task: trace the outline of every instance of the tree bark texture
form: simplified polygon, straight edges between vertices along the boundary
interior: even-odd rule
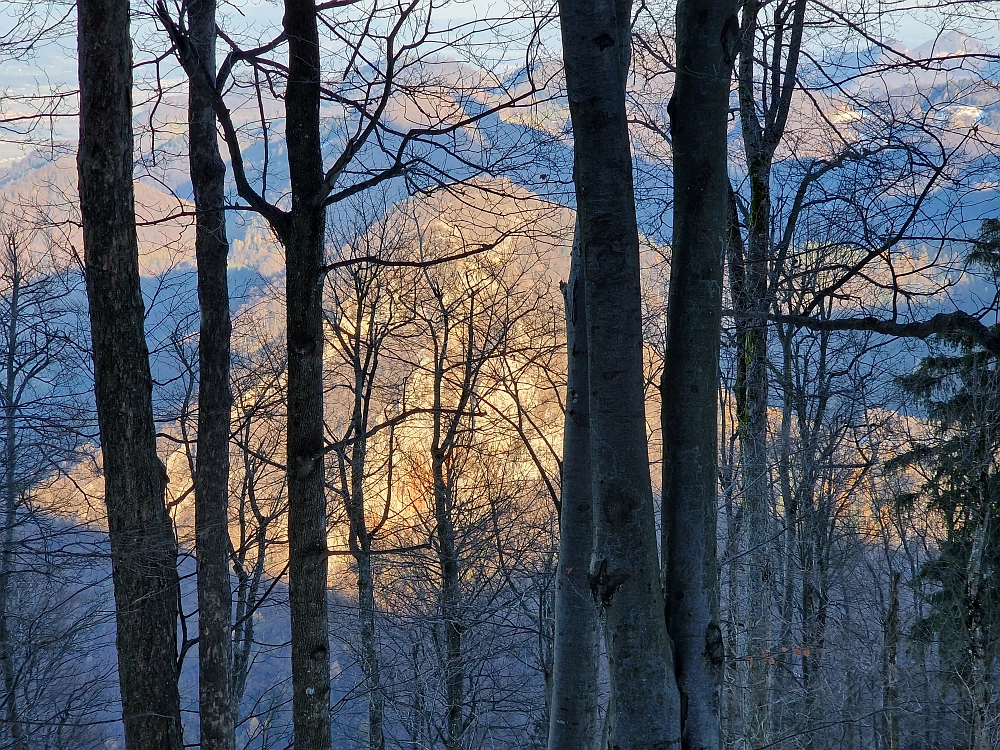
[[[285,97],[287,146],[292,199],[285,236],[281,237],[286,251],[286,311],[288,366],[287,387],[287,454],[288,476],[289,590],[291,617],[294,746],[299,750],[327,750],[331,747],[330,668],[327,601],[328,557],[324,481],[322,275],[325,222],[323,171],[320,138],[320,57],[316,6],[314,0],[286,0],[283,23],[288,42],[289,70]]]
[[[203,82],[214,77],[216,68],[216,0],[193,0],[187,4],[191,51],[207,75],[189,77],[189,166],[196,207],[196,249],[200,314],[199,374],[195,510],[197,572],[200,747],[204,750],[232,750],[235,746],[234,722],[239,709],[232,702],[232,595],[228,565],[229,559],[228,503],[230,463],[229,445],[232,399],[230,384],[230,353],[231,327],[227,271],[228,242],[225,223],[225,166],[220,155],[212,93]]]
[[[665,628],[645,427],[638,239],[629,135],[625,106],[625,85],[630,59],[630,0],[563,0],[559,3],[568,98],[574,137],[574,165],[580,242],[584,266],[588,337],[593,501],[595,506],[595,544],[590,573],[591,586],[600,609],[609,664],[610,696],[606,730],[608,747],[623,750],[678,748],[680,707],[674,677],[670,645]]]
[[[720,705],[724,650],[720,625],[716,539],[717,437],[717,398],[724,253],[727,245],[727,121],[731,72],[739,30],[734,3],[705,0],[680,0],[677,7],[677,70],[673,95],[668,108],[674,155],[674,228],[668,308],[668,339],[661,388],[664,451],[663,470],[663,539],[667,620],[675,649],[677,683],[681,698],[681,736],[684,750],[714,750],[720,746]]]
[[[181,750],[183,745],[178,696],[176,543],[164,502],[166,469],[158,458],[151,401],[152,385],[143,323],[144,309],[140,286],[132,175],[131,45],[128,0],[82,0],[78,4],[78,51],[81,106],[78,172],[93,353],[96,402],[102,449],[116,607],[118,663],[126,747],[132,750]]]
[[[589,565],[593,547],[593,513],[590,444],[587,326],[582,257],[577,231],[574,241],[569,280],[565,288],[568,366],[566,406],[563,445],[559,549],[555,602],[555,621],[552,692],[547,750],[590,750],[595,749],[598,713],[599,622],[588,579]]]

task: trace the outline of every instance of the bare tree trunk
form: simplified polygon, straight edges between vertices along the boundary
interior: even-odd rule
[[[178,695],[177,626],[178,577],[176,567],[176,544],[164,501],[166,470],[157,455],[151,400],[152,384],[143,324],[144,308],[140,286],[132,177],[133,145],[131,98],[131,41],[128,0],[82,0],[78,4],[78,51],[81,106],[78,162],[80,202],[84,235],[86,283],[89,301],[97,410],[102,448],[116,606],[118,662],[126,746],[132,750],[181,750],[183,744]]]
[[[664,450],[663,471],[663,540],[667,619],[675,650],[677,682],[681,697],[682,747],[692,750],[710,750],[721,746],[720,706],[724,648],[720,626],[716,530],[718,381],[723,271],[729,225],[727,203],[728,182],[726,136],[731,71],[738,29],[734,3],[703,0],[681,0],[677,7],[677,75],[669,109],[674,158],[674,229],[668,309],[668,334],[661,393]]]
[[[768,326],[766,315],[770,308],[768,269],[773,260],[771,249],[771,176],[774,153],[784,134],[795,83],[804,20],[805,0],[795,0],[775,9],[773,26],[763,30],[770,48],[764,55],[763,77],[771,79],[762,84],[758,103],[755,75],[761,68],[756,54],[760,15],[766,12],[760,0],[743,0],[738,72],[738,93],[741,125],[750,192],[747,220],[747,243],[742,275],[732,277],[733,309],[746,314],[737,318],[736,349],[737,371],[735,389],[739,427],[742,479],[746,515],[744,548],[746,555],[746,652],[748,656],[746,705],[743,718],[745,739],[751,747],[761,747],[769,743],[771,719],[770,693],[771,597],[769,581],[769,553],[771,492],[767,453],[768,365]]]
[[[815,714],[818,698],[821,659],[825,640],[828,600],[824,578],[825,568],[820,536],[823,532],[818,515],[816,494],[811,497],[808,504],[807,530],[801,541],[802,595],[802,629],[803,633],[802,664],[802,679],[803,703],[802,720],[808,730],[810,725],[820,720]],[[816,747],[815,732],[806,730],[806,749],[811,750]]]
[[[322,303],[326,202],[331,187],[325,183],[320,140],[321,73],[317,8],[314,0],[286,0],[283,24],[289,59],[285,94],[286,136],[291,202],[288,212],[275,207],[254,191],[245,178],[236,135],[227,109],[216,91],[214,110],[223,122],[240,194],[267,219],[284,247],[286,264],[287,412],[286,454],[288,497],[289,581],[294,740],[297,750],[329,750],[331,735],[327,595],[328,551],[326,521],[323,374],[323,326]],[[170,18],[163,3],[157,3],[157,13],[169,31],[189,76],[200,75],[209,83],[215,77],[198,72],[198,61],[188,39]]]
[[[382,687],[378,645],[376,638],[376,611],[374,595],[374,580],[370,540],[366,539],[366,545],[360,549],[356,557],[358,568],[359,613],[361,623],[361,639],[362,669],[365,676],[369,707],[368,724],[369,746],[370,750],[384,750],[385,742],[383,725],[384,707],[384,696]]]
[[[794,331],[789,327],[788,331],[780,334],[783,355],[782,374],[782,387],[783,393],[778,470],[784,517],[783,591],[781,605],[781,631],[780,644],[786,648],[793,642],[793,610],[795,590],[795,551],[797,547],[798,505],[798,492],[793,488],[791,464],[792,456],[791,431],[793,400],[793,384],[791,340]],[[790,663],[787,653],[781,658],[786,665]]]
[[[324,479],[323,387],[322,272],[326,212],[322,204],[326,194],[320,143],[320,59],[316,3],[312,0],[286,0],[283,23],[289,46],[288,80],[285,97],[287,140],[292,203],[284,239],[286,254],[286,306],[288,362],[287,449],[289,514],[289,593],[291,614],[293,717],[296,750],[327,750],[331,747],[330,668],[327,600],[328,555]]]
[[[17,698],[17,675],[12,638],[8,622],[15,535],[19,494],[17,478],[17,439],[16,424],[18,399],[16,378],[18,365],[17,356],[20,320],[20,294],[22,278],[20,270],[19,255],[15,237],[6,238],[10,244],[8,249],[11,267],[10,299],[7,324],[6,380],[4,390],[5,449],[4,454],[4,517],[2,547],[0,551],[0,665],[2,665],[6,713],[5,722],[9,729],[13,750],[27,750],[23,724],[20,719]]]
[[[5,496],[3,545],[0,555],[0,660],[3,672],[5,715],[4,723],[9,727],[12,750],[27,750],[27,741],[18,708],[17,693],[17,672],[14,654],[14,645],[9,628],[8,613],[15,527],[16,523],[17,493],[10,491],[11,476],[9,472]],[[8,439],[13,431],[10,426],[12,419],[8,419]],[[6,468],[9,470],[11,465],[8,461]]]
[[[890,574],[889,601],[883,631],[883,650],[882,669],[883,691],[883,713],[881,721],[882,725],[883,745],[887,750],[900,750],[897,672],[897,661],[899,637],[899,588],[900,574],[894,570]]]
[[[779,329],[778,335],[782,348],[782,364],[780,386],[782,393],[782,407],[778,453],[778,475],[782,504],[784,529],[779,634],[778,644],[782,649],[773,654],[778,666],[775,677],[778,684],[771,694],[794,694],[798,689],[795,666],[796,654],[789,647],[797,642],[794,630],[794,611],[799,571],[797,563],[800,487],[793,484],[792,460],[794,453],[791,431],[793,419],[794,393],[794,376],[792,368],[792,338],[795,330],[790,326],[786,329]],[[793,712],[786,709],[778,719],[782,724],[795,723]],[[854,726],[848,730],[848,738],[853,742]]]
[[[742,600],[740,568],[740,544],[743,538],[744,509],[734,496],[739,495],[739,462],[734,460],[726,473],[727,487],[725,500],[726,540],[724,553],[728,606],[725,634],[726,669],[731,673],[730,686],[722,697],[726,704],[726,719],[723,725],[725,748],[735,748],[738,737],[744,736],[739,719],[743,714],[744,691],[739,683],[742,667],[740,656],[740,629],[744,620],[743,613],[745,604]],[[735,193],[727,181],[727,224],[726,257],[731,297],[735,297],[744,284],[745,270],[744,246]],[[740,319],[736,320],[736,338],[740,336]],[[734,437],[739,438],[738,417]]]
[[[564,290],[566,307],[568,371],[565,423],[563,445],[559,551],[555,607],[555,636],[548,750],[593,750],[597,743],[599,626],[596,607],[590,592],[588,569],[593,547],[593,516],[589,411],[588,355],[582,254],[577,230],[574,240],[569,281]]]
[[[927,644],[918,644],[922,678],[922,696],[924,708],[922,739],[922,750],[937,750],[938,746],[937,737],[937,722],[935,721],[936,707],[933,696],[932,675],[932,670],[929,660],[928,648]]]
[[[736,683],[739,673],[737,664],[738,626],[741,612],[738,567],[739,541],[741,533],[742,511],[735,507],[731,488],[725,499],[726,541],[724,555],[727,562],[726,571],[726,589],[728,600],[728,613],[725,631],[725,650],[727,666],[723,669],[729,669],[732,676],[723,699],[726,704],[726,718],[723,724],[724,738],[724,748],[735,748],[739,734],[739,703],[741,699],[741,691]]]
[[[374,370],[366,372],[364,367],[365,359],[361,350],[360,339],[365,328],[374,321],[361,321],[362,302],[358,302],[358,314],[351,342],[353,348],[349,355],[353,361],[355,381],[354,386],[355,395],[351,432],[352,440],[350,485],[345,490],[347,497],[346,508],[350,525],[349,545],[358,569],[358,601],[359,605],[361,664],[369,706],[368,729],[370,750],[384,750],[385,742],[383,725],[384,703],[378,645],[376,638],[376,615],[371,540],[365,516],[364,483],[368,426],[368,401]]]
[[[242,481],[241,493],[236,504],[236,518],[240,545],[231,549],[231,559],[237,579],[234,616],[231,702],[234,719],[238,720],[252,660],[254,641],[254,614],[268,592],[261,592],[261,584],[265,576],[265,563],[270,544],[268,527],[278,519],[278,513],[262,508],[257,492],[260,464],[257,452],[252,449],[253,436],[260,427],[251,409],[242,412],[238,421],[241,430],[237,440],[241,447]],[[257,528],[251,532],[247,513],[249,507]]]
[[[745,272],[737,285],[735,276],[731,275],[734,309],[752,313],[757,317],[739,317],[736,323],[736,350],[737,370],[735,388],[740,445],[741,489],[745,508],[742,545],[745,555],[743,581],[745,588],[742,598],[745,607],[747,672],[747,690],[743,714],[744,735],[749,746],[755,748],[768,744],[770,721],[769,698],[770,669],[768,655],[771,637],[771,600],[769,583],[770,481],[767,454],[768,361],[767,354],[768,325],[764,315],[767,311],[766,289],[769,201],[769,175],[760,175],[761,166],[750,166],[752,198],[748,253],[743,266]]]
[[[435,296],[441,306],[443,321],[441,337],[434,342],[433,421],[431,451],[435,529],[434,534],[441,578],[441,617],[443,625],[444,661],[443,665],[446,709],[444,743],[446,750],[464,750],[465,712],[463,637],[466,629],[462,617],[459,561],[454,517],[453,486],[446,474],[446,464],[454,447],[458,426],[470,400],[474,380],[473,371],[475,367],[471,361],[474,305],[470,304],[467,355],[458,405],[448,423],[444,425],[443,397],[442,392],[446,377],[449,341],[452,335],[450,317],[440,292],[435,291]]]
[[[986,546],[992,520],[990,513],[987,509],[973,536],[965,585],[967,627],[969,635],[969,672],[968,689],[969,693],[970,733],[969,750],[986,750],[990,747],[987,714],[989,699],[989,684],[990,676],[986,626],[983,621],[983,605],[980,599],[982,586],[988,569]]]
[[[461,599],[458,561],[455,530],[452,515],[451,489],[444,476],[445,451],[437,440],[432,452],[437,549],[441,572],[441,610],[444,632],[446,723],[445,750],[463,750],[465,726],[464,706],[465,702],[464,689],[465,673],[463,659],[462,642],[465,629],[461,615]]]
[[[196,207],[196,247],[200,317],[197,449],[195,481],[195,524],[197,564],[200,745],[203,750],[232,750],[235,746],[235,715],[239,709],[232,704],[232,639],[231,618],[232,596],[228,565],[230,543],[228,527],[228,503],[230,463],[229,445],[232,399],[230,383],[230,349],[231,327],[227,271],[228,243],[225,222],[225,166],[220,155],[212,95],[198,75],[189,78],[189,166]],[[187,5],[191,48],[201,66],[214,78],[216,67],[216,0],[193,0]]]
[[[638,235],[634,199],[631,155],[625,107],[625,85],[630,59],[630,0],[573,2],[562,0],[560,12],[568,97],[573,129],[579,236],[584,261],[589,367],[592,466],[595,512],[595,546],[591,569],[591,584],[602,614],[610,674],[610,697],[607,729],[608,747],[626,750],[678,747],[680,707],[673,671],[673,662],[663,615],[645,427]]]

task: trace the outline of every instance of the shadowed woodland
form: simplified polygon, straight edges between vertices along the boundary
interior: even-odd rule
[[[334,750],[987,750],[1000,746],[1000,21],[1000,3],[959,0],[825,4],[816,0],[509,0],[299,0],[226,4],[211,0],[16,0],[0,10],[0,747],[47,750]]]

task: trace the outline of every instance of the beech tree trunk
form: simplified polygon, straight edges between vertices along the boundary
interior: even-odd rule
[[[232,702],[232,669],[231,588],[229,570],[228,500],[230,459],[229,445],[232,399],[230,384],[230,351],[231,327],[227,271],[228,242],[225,223],[225,167],[220,154],[211,92],[199,76],[191,76],[189,82],[189,166],[196,207],[196,247],[200,317],[198,415],[195,485],[195,523],[197,570],[200,747],[204,750],[232,750],[235,746],[234,722],[239,709]],[[216,0],[191,0],[188,5],[188,24],[191,48],[198,62],[212,78],[216,69]]]
[[[164,501],[166,469],[158,457],[151,401],[152,385],[143,323],[144,309],[140,286],[132,175],[133,163],[131,44],[128,0],[81,0],[78,4],[78,52],[81,107],[78,169],[98,421],[101,439],[116,607],[118,663],[126,747],[132,750],[181,750],[183,744],[179,705],[176,631],[178,590],[176,544]]]
[[[589,410],[588,354],[582,256],[577,231],[574,241],[569,280],[565,288],[568,366],[565,423],[563,445],[559,551],[555,600],[552,694],[547,750],[593,750],[597,741],[599,626],[596,607],[590,592],[588,572],[593,545],[593,515]]]
[[[323,387],[322,270],[326,211],[323,204],[326,195],[320,141],[320,57],[316,6],[314,0],[286,0],[283,23],[289,46],[288,81],[285,96],[287,146],[292,199],[286,230],[282,239],[286,252],[286,310],[288,365],[287,388],[287,431],[289,567],[289,590],[291,617],[293,707],[295,750],[328,750],[331,746],[330,689],[330,665],[327,604],[328,557],[324,479]]]
[[[610,696],[606,730],[608,747],[625,750],[680,747],[680,706],[673,673],[673,660],[664,622],[645,426],[638,233],[635,210],[631,154],[625,106],[625,85],[630,59],[630,0],[563,0],[559,3],[567,90],[574,137],[574,165],[580,242],[584,266],[589,368],[592,485],[595,508],[595,543],[590,572],[591,586],[601,612],[609,664]]]
[[[731,72],[739,30],[734,3],[705,0],[679,0],[677,8],[677,73],[669,110],[674,158],[674,217],[666,357],[661,386],[663,441],[663,540],[667,620],[675,649],[677,684],[681,697],[681,737],[684,750],[715,750],[721,744],[720,717],[724,650],[720,625],[716,540],[718,378],[723,272],[728,226],[727,123]]]

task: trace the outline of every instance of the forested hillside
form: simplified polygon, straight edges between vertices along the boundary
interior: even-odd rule
[[[481,2],[477,0],[282,0],[274,3],[204,0],[21,0],[0,6],[0,748],[36,749],[557,750],[987,750],[1000,745],[1000,3],[965,0],[825,4],[811,0]]]

